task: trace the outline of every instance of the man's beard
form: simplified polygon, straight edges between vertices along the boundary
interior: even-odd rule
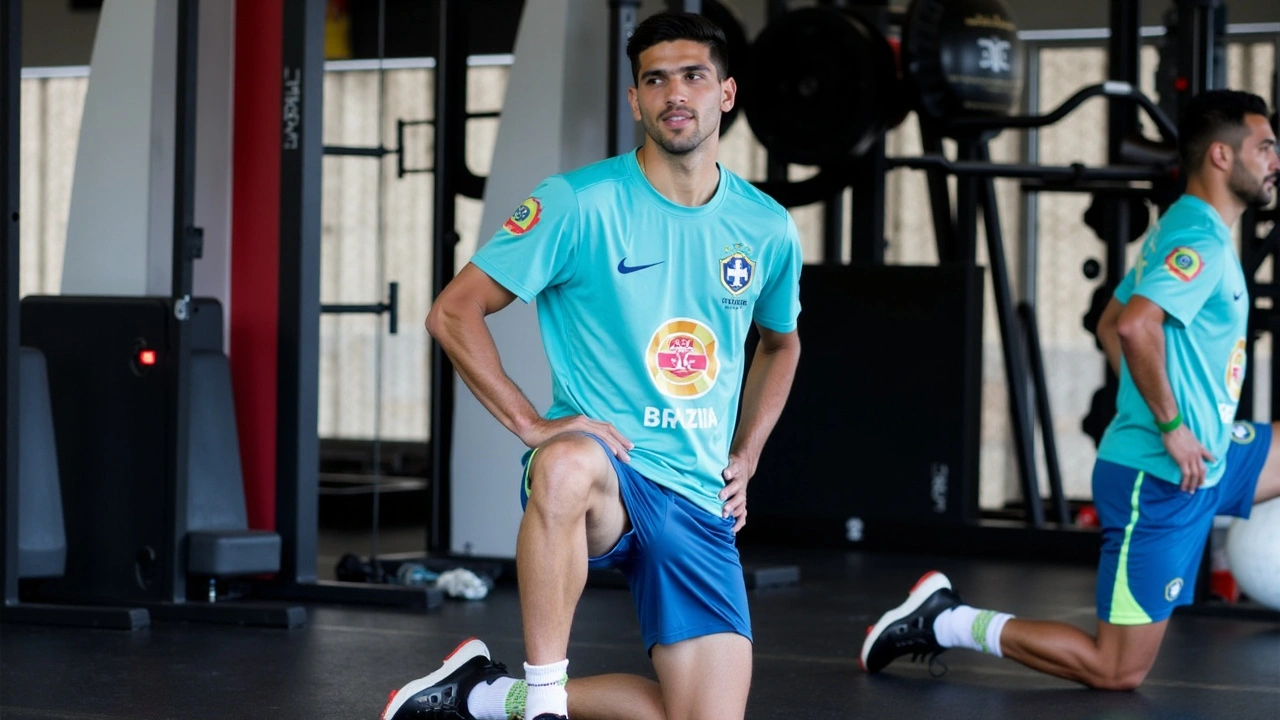
[[[699,121],[696,128],[689,128],[694,132],[688,132],[670,139],[664,134],[661,120],[656,117],[651,120],[646,119],[643,124],[647,135],[651,138],[670,155],[683,155],[699,147],[708,135],[700,133],[702,128]]]
[[[1276,176],[1265,176],[1259,181],[1250,176],[1242,165],[1236,164],[1228,180],[1228,189],[1247,206],[1254,207],[1260,207],[1268,205],[1272,200],[1274,193],[1274,185],[1269,189],[1267,185],[1267,180],[1274,180]]]

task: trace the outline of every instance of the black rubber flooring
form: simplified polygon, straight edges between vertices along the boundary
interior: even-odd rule
[[[1085,567],[819,551],[774,551],[744,555],[749,562],[783,560],[800,566],[803,580],[798,587],[752,592],[751,603],[755,633],[755,677],[748,707],[748,718],[971,718],[983,720],[1043,718],[1165,719],[1222,718],[1280,718],[1280,623],[1225,617],[1175,615],[1157,664],[1140,691],[1121,693],[1095,692],[1027,670],[1011,662],[958,650],[941,656],[949,671],[935,679],[924,666],[901,661],[873,678],[860,673],[857,660],[864,629],[884,610],[898,603],[923,570],[944,569],[965,600],[973,604],[1093,627],[1093,569]],[[0,718],[82,720],[161,718],[226,720],[230,718],[377,718],[390,690],[434,668],[461,639],[474,634],[486,640],[496,658],[518,668],[522,659],[517,594],[513,584],[500,584],[486,601],[451,601],[430,613],[312,605],[308,626],[290,631],[159,621],[136,633],[12,625],[0,626]],[[652,676],[626,590],[589,587],[578,610],[570,653],[572,675],[629,671]]]

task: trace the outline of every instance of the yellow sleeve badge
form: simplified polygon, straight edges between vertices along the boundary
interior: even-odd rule
[[[542,207],[539,200],[534,197],[530,197],[517,207],[509,219],[504,222],[503,227],[513,235],[521,235],[528,231],[539,223]]]
[[[1201,258],[1197,252],[1189,247],[1177,247],[1166,257],[1165,264],[1171,274],[1184,282],[1188,282],[1196,277],[1202,269],[1203,265]]]

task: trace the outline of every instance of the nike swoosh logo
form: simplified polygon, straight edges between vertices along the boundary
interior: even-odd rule
[[[1237,301],[1242,297],[1243,293],[1242,291],[1240,292],[1236,292],[1234,295],[1234,300]]]
[[[627,266],[625,263],[626,259],[625,257],[617,264],[617,269],[619,273],[626,274],[635,272],[661,264],[666,261],[661,261],[644,265]]]

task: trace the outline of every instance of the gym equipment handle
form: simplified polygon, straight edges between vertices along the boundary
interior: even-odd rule
[[[385,313],[389,314],[389,334],[396,335],[398,328],[398,282],[388,282],[388,301],[374,304],[322,304],[319,311],[324,314],[371,314],[380,315]]]
[[[999,117],[983,117],[979,116],[956,118],[945,125],[949,131],[960,130],[977,130],[1043,127],[1057,122],[1081,105],[1085,100],[1098,96],[1102,96],[1135,102],[1144,109],[1156,125],[1163,139],[1168,143],[1177,144],[1177,127],[1158,106],[1140,91],[1129,83],[1120,81],[1108,81],[1103,83],[1086,87],[1077,92],[1048,114]]]
[[[924,155],[916,157],[886,157],[888,168],[938,169],[957,175],[974,175],[982,177],[1026,178],[1072,182],[1095,181],[1157,181],[1169,179],[1170,175],[1165,169],[1142,166],[1113,166],[1090,168],[1078,163],[1068,166],[1043,166],[1027,164],[1003,164],[980,161],[954,161],[942,156]]]

